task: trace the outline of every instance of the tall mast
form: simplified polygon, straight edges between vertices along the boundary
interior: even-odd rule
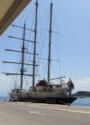
[[[22,56],[21,69],[21,76],[20,89],[22,89],[23,85],[23,81],[24,69],[24,59],[25,47],[25,27],[26,27],[24,23],[24,25],[23,38],[22,51]]]
[[[12,26],[22,29],[23,29],[23,37],[21,38],[13,36],[9,36],[9,38],[13,39],[17,39],[22,41],[22,45],[21,50],[7,49],[4,50],[11,52],[16,52],[14,53],[18,52],[16,53],[21,53],[21,61],[20,62],[10,61],[3,61],[3,63],[13,64],[20,65],[21,65],[20,69],[21,68],[19,73],[5,72],[2,73],[7,75],[5,76],[14,75],[20,76],[20,87],[18,88],[23,89],[23,77],[25,76],[29,76],[33,77],[33,74],[27,73],[25,73],[24,69],[24,65],[33,66],[33,65],[34,64],[25,62],[25,54],[31,54],[29,55],[33,54],[32,55],[34,54],[26,51],[25,52],[26,47],[25,49],[25,43],[26,41],[34,44],[34,41],[27,39],[25,39],[25,32],[26,30],[33,31],[35,31],[27,28],[26,29],[26,25],[24,23],[24,27],[19,26],[15,25]],[[38,66],[36,63],[35,66]],[[36,55],[38,55],[37,53]]]
[[[34,37],[34,49],[33,54],[34,52],[33,61],[33,76],[32,83],[32,87],[34,87],[35,83],[35,71],[36,57],[36,48],[37,34],[37,23],[38,9],[38,0],[36,0],[35,6],[36,4],[35,17],[35,24]]]
[[[47,81],[48,79],[48,84],[50,84],[50,75],[51,61],[51,45],[52,31],[52,13],[53,5],[51,1],[50,8],[50,21],[49,34],[49,38],[48,51],[48,76]]]

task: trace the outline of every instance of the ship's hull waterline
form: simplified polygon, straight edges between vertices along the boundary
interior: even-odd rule
[[[28,97],[24,98],[21,98],[13,99],[13,101],[28,102],[39,103],[43,103],[54,104],[67,105],[69,105],[77,99],[76,97],[63,97],[57,98],[53,97],[47,98],[41,98],[37,97],[39,98],[32,97],[34,98]],[[12,101],[12,100],[11,99],[11,101]]]
[[[31,98],[30,101],[33,102],[40,103],[44,103],[57,104],[65,105],[69,105],[78,98],[72,97],[64,97],[62,98],[44,98],[46,99],[40,98]]]

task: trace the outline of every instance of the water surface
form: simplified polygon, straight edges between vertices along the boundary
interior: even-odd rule
[[[90,97],[86,98],[79,98],[72,103],[71,105],[80,106],[90,106]]]

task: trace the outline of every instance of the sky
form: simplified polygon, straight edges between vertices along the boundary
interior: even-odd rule
[[[74,92],[81,90],[88,91],[90,91],[90,43],[90,0],[52,0],[53,1],[53,10],[54,8],[53,14],[54,18],[53,19],[53,31],[58,32],[55,36],[56,38],[56,42],[54,36],[54,32],[52,38],[53,43],[52,47],[57,46],[59,42],[60,50],[58,49],[59,56],[60,62],[60,69],[59,73],[61,73],[61,76],[65,74],[66,78],[67,79],[71,77],[75,85],[75,89]],[[18,35],[16,30],[14,28],[14,31],[11,25],[7,28],[7,29],[0,37],[0,94],[3,95],[7,95],[8,91],[10,90],[11,84],[10,82],[11,78],[7,77],[1,73],[6,70],[7,70],[3,63],[1,62],[7,57],[8,59],[8,55],[5,52],[5,48],[11,46],[11,42],[9,40],[8,36],[14,34]],[[38,37],[39,41],[38,46],[40,46],[41,41],[41,36],[43,31],[40,29],[48,29],[45,23],[48,18],[49,14],[49,12],[50,0],[38,0],[39,2],[39,9],[38,28]],[[35,5],[34,7],[35,0],[32,0],[32,1],[21,13],[12,23],[21,26],[23,26],[24,23],[26,23],[26,26],[30,28],[32,27],[33,20],[35,9]],[[54,62],[56,69],[57,71],[57,64]],[[13,59],[12,55],[9,57]],[[56,58],[57,60],[57,56],[53,56],[54,57]],[[58,38],[56,37],[59,36]],[[13,45],[15,44],[14,42]],[[54,55],[54,51],[53,54]]]

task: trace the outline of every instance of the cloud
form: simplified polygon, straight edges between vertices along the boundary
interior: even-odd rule
[[[75,80],[75,90],[78,91],[90,91],[90,77],[82,79],[78,80]]]
[[[10,89],[11,84],[9,83],[11,83],[11,79],[10,78],[5,76],[6,75],[0,74],[0,96],[4,96],[8,95],[8,93]]]

